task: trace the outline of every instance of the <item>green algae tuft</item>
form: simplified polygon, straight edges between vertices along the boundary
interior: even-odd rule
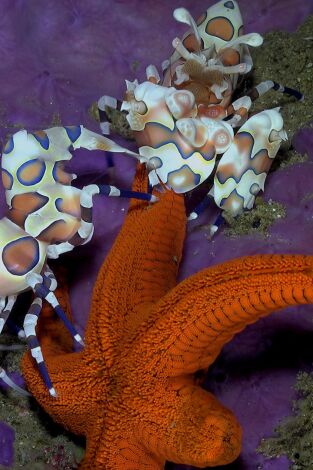
[[[283,31],[278,31],[267,33],[264,37],[264,44],[259,48],[251,49],[251,53],[254,65],[251,79],[253,86],[265,80],[272,80],[283,85],[300,90],[304,95],[304,101],[300,102],[293,98],[275,91],[270,91],[255,101],[252,108],[252,112],[259,112],[265,109],[279,106],[284,120],[284,127],[287,132],[289,139],[289,145],[293,136],[299,129],[309,125],[312,120],[313,82],[313,16],[310,16],[298,29],[297,31],[291,34]],[[288,146],[288,142],[281,147]]]
[[[27,398],[17,394],[12,390],[5,392],[0,391],[0,412],[1,420],[10,426],[15,429],[15,438],[14,447],[15,463],[9,470],[15,470],[23,468],[25,470],[74,470],[78,468],[79,463],[83,456],[84,452],[84,442],[76,437],[65,431],[52,420],[40,407],[33,398]],[[26,345],[19,344],[23,347],[17,351],[0,351],[0,363],[8,372],[15,371],[20,371],[19,366],[21,358],[26,349]],[[1,334],[1,345],[10,347],[18,343],[17,337],[7,334]]]
[[[244,235],[249,235],[258,234],[264,237],[268,236],[268,231],[271,225],[277,220],[284,218],[286,215],[286,211],[283,205],[270,199],[269,201],[265,201],[260,195],[256,199],[254,208],[248,211],[243,212],[243,213],[235,218],[226,213],[223,215],[228,225],[228,226],[224,231],[225,236],[234,237]]]
[[[291,462],[289,469],[294,470],[313,469],[313,375],[305,372],[298,373],[295,389],[298,393],[298,399],[294,401],[293,406],[294,415],[285,419],[275,430],[276,436],[263,439],[257,451],[270,458],[277,457],[284,455],[288,457]]]

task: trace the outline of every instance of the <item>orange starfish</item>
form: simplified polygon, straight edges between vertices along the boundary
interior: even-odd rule
[[[232,413],[219,403],[213,395],[201,389],[196,383],[194,376],[195,371],[206,368],[214,361],[224,344],[247,325],[261,317],[286,306],[313,302],[313,256],[256,256],[235,260],[200,272],[175,287],[177,271],[182,252],[186,221],[183,197],[167,191],[154,206],[147,207],[146,203],[132,202],[121,232],[99,273],[93,295],[91,311],[86,331],[86,347],[82,352],[70,353],[71,343],[62,326],[49,316],[41,322],[43,351],[58,397],[54,399],[50,396],[29,353],[24,357],[23,370],[29,389],[48,413],[66,428],[87,438],[86,454],[80,469],[162,470],[167,460],[202,467],[231,463],[239,454],[241,445],[241,429]],[[143,191],[147,182],[141,169],[136,174],[134,189]],[[63,305],[68,309],[68,302],[63,291]]]

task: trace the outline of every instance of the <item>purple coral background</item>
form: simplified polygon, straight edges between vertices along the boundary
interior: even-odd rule
[[[58,114],[65,125],[82,124],[97,131],[97,125],[88,114],[89,105],[105,92],[121,98],[124,88],[124,79],[144,78],[145,66],[152,62],[158,65],[170,54],[172,38],[185,32],[184,26],[176,23],[172,17],[172,10],[179,6],[186,6],[196,18],[215,1],[191,0],[173,0],[169,2],[158,0],[62,0],[2,0],[0,7],[0,50],[1,56],[0,93],[0,130],[2,140],[19,125],[29,129],[45,128],[51,126],[53,115]],[[244,429],[244,442],[241,456],[238,461],[226,468],[235,470],[270,469],[286,470],[289,465],[287,459],[283,458],[267,461],[254,450],[264,435],[270,435],[275,424],[284,416],[290,413],[290,404],[295,395],[292,389],[298,369],[310,370],[313,357],[311,344],[313,327],[311,307],[301,307],[275,314],[249,327],[226,346],[207,378],[207,387],[235,412]],[[268,238],[246,236],[235,239],[226,238],[221,231],[211,243],[207,240],[205,231],[190,229],[201,223],[208,223],[214,216],[210,210],[189,228],[180,275],[180,280],[201,269],[236,257],[258,253],[312,253],[313,198],[305,197],[312,191],[313,159],[313,131],[300,131],[294,140],[295,148],[309,154],[309,161],[276,172],[268,177],[265,197],[287,205],[287,217],[274,224]],[[127,208],[127,202],[98,198],[94,208],[95,236],[92,242],[66,257],[71,267],[71,302],[78,326],[83,330],[87,317],[91,295],[97,271],[117,235]],[[261,33],[279,29],[294,31],[313,10],[313,0],[239,0],[247,32],[256,31]],[[71,163],[71,169],[79,175],[78,185],[106,179],[106,161],[100,152],[77,151]],[[13,430],[0,421],[0,465],[11,467],[13,463]],[[124,156],[115,156],[117,170],[116,185],[129,188],[134,172],[134,162]],[[0,195],[2,214],[6,208]],[[170,467],[176,470],[186,468],[178,465]]]

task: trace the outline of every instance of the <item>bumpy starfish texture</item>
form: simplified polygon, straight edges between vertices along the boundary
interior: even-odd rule
[[[201,467],[228,464],[239,455],[241,446],[241,429],[233,414],[218,402],[214,396],[197,385],[194,374],[197,370],[207,368],[216,358],[224,344],[247,325],[272,312],[288,305],[313,303],[313,257],[282,255],[247,257],[202,271],[175,287],[177,271],[182,252],[186,220],[182,196],[167,191],[155,205],[149,207],[146,203],[132,202],[122,229],[98,276],[93,295],[90,316],[86,331],[86,346],[82,352],[71,353],[71,342],[63,328],[47,311],[41,325],[41,342],[49,371],[58,394],[55,400],[48,393],[29,354],[24,357],[23,370],[29,389],[48,413],[66,428],[87,438],[86,454],[81,465],[81,469],[162,470],[167,460]],[[144,190],[147,183],[141,168],[136,174],[134,190]],[[63,308],[69,309],[68,299],[62,288],[59,297],[63,294]]]

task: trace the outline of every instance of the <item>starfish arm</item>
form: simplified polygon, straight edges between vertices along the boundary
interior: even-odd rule
[[[125,426],[122,430],[123,436],[112,436],[112,440],[100,433],[99,428],[95,430],[96,435],[92,435],[89,441],[87,437],[87,447],[85,456],[80,466],[80,470],[98,470],[102,469],[111,470],[164,470],[165,460],[158,458],[151,452],[138,440],[133,435],[129,435],[129,432]],[[111,443],[108,445],[108,440]]]
[[[172,384],[170,380],[163,385],[156,384],[158,401],[144,400],[141,420],[136,429],[142,429],[139,441],[161,459],[177,463],[199,467],[225,465],[232,462],[238,457],[241,447],[242,431],[232,412],[227,409],[211,394],[197,386],[184,383],[184,379],[180,379],[180,383]]]
[[[86,330],[86,345],[99,344],[103,352],[107,365],[111,368],[116,351],[135,330],[142,323],[146,320],[153,305],[172,288],[176,285],[176,278],[184,240],[186,219],[183,197],[170,192],[166,193],[160,197],[160,201],[151,206],[141,202],[132,202],[127,217],[110,253],[99,273],[93,294],[91,311]],[[135,181],[134,189],[138,190],[146,179],[139,169]]]
[[[91,386],[90,383],[93,379],[90,368],[84,362],[83,357],[83,353],[72,353],[70,354],[60,354],[46,361],[49,372],[54,386],[57,392],[57,397],[55,398],[50,395],[38,372],[38,369],[30,354],[24,355],[22,366],[24,376],[29,389],[39,403],[54,420],[72,432],[79,435],[86,435],[93,426],[93,423],[99,411],[99,398],[103,392],[103,388],[95,381]]]
[[[133,367],[139,370],[147,367],[162,375],[178,375],[182,373],[192,373],[209,365],[214,361],[221,349],[234,335],[259,318],[284,307],[293,305],[313,303],[313,256],[283,255],[265,255],[239,259],[203,271],[183,282],[160,302],[157,307],[157,315],[159,319],[155,324],[151,324],[146,333],[139,338],[137,350],[134,352]]]

